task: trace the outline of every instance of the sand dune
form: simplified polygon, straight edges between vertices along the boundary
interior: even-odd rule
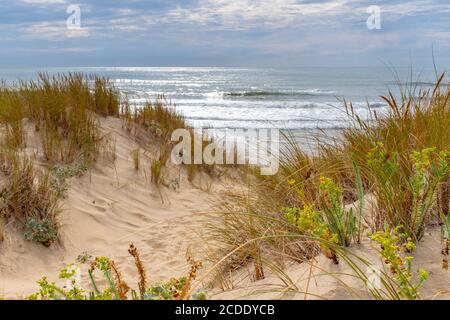
[[[24,240],[22,233],[12,225],[5,226],[4,241],[0,243],[0,295],[7,297],[22,297],[36,290],[36,281],[46,275],[52,280],[56,280],[59,269],[76,260],[77,256],[85,252],[95,256],[108,256],[115,260],[121,268],[125,278],[131,280],[135,272],[133,261],[127,251],[131,241],[137,246],[147,267],[150,281],[162,280],[183,275],[188,268],[185,257],[190,246],[196,243],[198,228],[205,218],[204,213],[211,211],[211,194],[194,187],[182,177],[178,190],[163,187],[159,189],[151,184],[149,173],[150,164],[147,156],[143,155],[140,172],[135,171],[130,153],[138,147],[121,127],[121,121],[115,118],[101,119],[102,129],[111,135],[116,142],[116,160],[114,164],[106,159],[100,159],[93,169],[80,178],[72,178],[69,182],[70,187],[60,217],[60,240],[50,248]],[[28,152],[32,153],[33,149],[38,148],[37,141],[28,142]],[[29,137],[34,135],[30,132]]]

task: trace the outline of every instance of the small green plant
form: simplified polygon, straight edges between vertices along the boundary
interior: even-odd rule
[[[313,205],[305,205],[302,209],[296,208],[287,208],[283,209],[285,217],[290,225],[295,226],[297,230],[301,232],[304,235],[318,240],[322,251],[324,255],[331,259],[337,264],[338,262],[337,257],[334,252],[333,249],[326,245],[327,242],[338,244],[339,242],[337,234],[332,233],[332,232],[327,224],[324,220],[322,214],[314,209]]]
[[[439,185],[450,171],[450,157],[448,152],[437,152],[435,148],[426,148],[420,151],[414,151],[410,154],[409,159],[403,159],[396,153],[390,154],[385,151],[384,143],[378,143],[367,155],[367,161],[371,179],[374,185],[378,206],[378,229],[381,229],[381,224],[388,223],[392,229],[400,225],[404,227],[403,231],[416,242],[422,238],[426,224],[431,214],[436,198]]]
[[[349,246],[352,239],[355,233],[356,227],[356,219],[353,214],[353,210],[351,209],[347,211],[345,210],[342,198],[342,189],[335,184],[334,181],[326,177],[320,177],[320,188],[321,192],[320,197],[320,203],[323,213],[323,217],[332,234],[337,235],[338,243],[343,246]]]
[[[28,300],[60,300],[65,297],[66,297],[67,294],[66,294],[65,290],[59,287],[53,282],[52,283],[48,282],[47,278],[45,277],[44,277],[38,281],[37,282],[39,286],[39,290],[26,298]]]
[[[410,227],[412,235],[419,239],[422,237],[424,230],[424,226],[435,201],[438,188],[438,185],[443,181],[445,176],[450,172],[450,152],[436,152],[436,148],[428,148],[418,152],[414,150],[411,155],[414,165],[414,173],[410,180],[410,184],[413,196],[413,200],[412,217],[413,217],[412,226]]]
[[[172,300],[180,295],[186,283],[186,277],[182,277],[178,279],[172,279],[167,282],[153,285],[147,290],[144,296],[145,300]]]
[[[441,252],[443,256],[442,264],[442,268],[447,271],[448,271],[448,261],[450,242],[450,214],[444,215],[443,213],[441,217],[442,225],[442,250]]]
[[[284,215],[290,225],[294,226],[303,234],[320,240],[321,249],[325,256],[331,259],[336,263],[338,263],[337,257],[332,247],[336,245],[348,247],[355,235],[356,225],[356,219],[351,208],[348,212],[344,206],[342,193],[342,189],[336,185],[332,179],[325,177],[320,177],[319,194],[318,206],[321,210],[316,209],[314,205],[310,204],[306,204],[301,208],[293,207],[283,209]],[[301,201],[307,202],[303,185],[301,185],[297,186],[297,194]],[[287,182],[292,186],[296,185],[295,179],[290,178]],[[361,191],[360,197],[364,196]],[[362,214],[360,211],[360,220]]]
[[[27,218],[25,225],[26,230],[25,235],[25,239],[41,243],[48,247],[54,242],[56,241],[57,237],[57,228],[53,220],[46,218],[40,220],[33,218]]]
[[[65,165],[58,165],[54,166],[50,169],[51,179],[51,183],[52,187],[60,198],[65,198],[67,193],[68,187],[66,180],[75,177],[80,177],[84,175],[88,169],[87,165],[83,162],[74,162],[76,163]]]
[[[88,168],[85,163],[81,162],[77,162],[69,165],[62,165],[54,166],[52,170],[57,179],[64,180],[68,178],[75,177],[79,177],[83,175],[88,169]]]
[[[86,251],[85,251],[78,255],[78,256],[76,260],[79,263],[83,264],[87,263],[92,260],[93,257]]]
[[[376,242],[382,247],[380,252],[386,264],[388,264],[398,286],[398,294],[403,299],[414,300],[419,298],[418,292],[424,283],[428,278],[428,274],[424,269],[419,269],[416,276],[417,279],[413,279],[412,264],[413,257],[408,255],[404,256],[404,252],[410,252],[415,249],[416,245],[410,238],[405,239],[406,235],[399,232],[402,228],[401,226],[394,229],[376,233],[371,235],[371,239]]]

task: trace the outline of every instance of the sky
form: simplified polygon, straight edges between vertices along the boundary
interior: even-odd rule
[[[68,67],[115,66],[300,66],[377,66],[386,64],[396,66],[423,66],[432,64],[433,51],[438,64],[450,66],[450,0],[422,0],[400,1],[374,0],[370,1],[354,0],[174,0],[78,0],[0,0],[0,67]],[[371,6],[378,6],[380,15],[374,15],[377,11],[367,9]],[[375,21],[380,21],[379,28],[375,28]],[[80,19],[76,16],[79,8]]]

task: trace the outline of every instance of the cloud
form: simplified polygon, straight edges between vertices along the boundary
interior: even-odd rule
[[[316,18],[317,23],[326,18],[332,16],[338,16],[343,15],[349,12],[349,5],[352,1],[348,0],[326,1],[318,3],[309,2],[304,3],[293,0],[274,0],[270,1],[262,0],[201,0],[197,7],[191,8],[178,7],[169,11],[167,16],[175,20],[201,24],[202,25],[222,25],[224,28],[231,29],[241,30],[259,26],[275,28],[287,26],[295,22],[312,22],[310,18]]]
[[[60,41],[69,38],[84,38],[89,36],[89,30],[85,28],[75,29],[68,29],[65,23],[55,22],[41,22],[39,23],[32,24],[23,28],[22,31],[27,37],[32,38],[43,39],[51,41]]]
[[[431,32],[427,32],[425,35],[430,38],[434,38],[436,40],[444,40],[449,41],[450,39],[450,31],[435,31]]]
[[[365,21],[368,15],[366,10],[371,4],[363,0],[333,0],[317,1],[279,0],[199,0],[195,6],[179,6],[168,11],[166,16],[173,21],[184,22],[206,26],[220,27],[224,29],[239,30],[246,30],[254,28],[280,28],[294,25],[309,26],[331,24],[339,24],[346,21]],[[427,14],[441,14],[450,13],[450,3],[441,3],[436,0],[416,0],[414,1],[402,1],[397,3],[389,1],[380,1],[373,3],[381,7],[381,12],[385,21],[393,21],[408,17]]]
[[[400,3],[391,4],[389,3],[380,5],[382,12],[389,14],[393,16],[400,16],[398,17],[407,16],[412,16],[421,14],[436,13],[446,13],[450,12],[450,3],[438,3],[437,1],[427,0],[417,0],[415,1],[411,1]]]
[[[29,4],[37,4],[44,5],[61,4],[65,4],[66,2],[66,0],[21,0],[21,2]]]
[[[75,47],[61,47],[49,46],[45,48],[35,48],[23,47],[7,48],[6,51],[22,52],[27,53],[44,53],[48,54],[57,53],[87,53],[96,51],[97,49],[93,48]]]

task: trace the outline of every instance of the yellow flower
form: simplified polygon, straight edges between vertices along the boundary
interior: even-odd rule
[[[296,184],[296,180],[292,178],[290,179],[288,179],[288,184],[292,186],[292,185]]]
[[[409,251],[415,250],[416,246],[414,243],[415,242],[409,241],[405,244],[405,248]]]
[[[304,198],[305,200],[305,189],[303,185],[302,185],[297,192],[299,198],[303,200]]]
[[[419,270],[419,274],[420,276],[423,280],[427,280],[429,276],[428,271],[427,273],[424,269],[420,268]]]
[[[338,235],[334,233],[333,235],[332,233],[331,242],[332,242],[336,244],[339,244],[339,239]]]

